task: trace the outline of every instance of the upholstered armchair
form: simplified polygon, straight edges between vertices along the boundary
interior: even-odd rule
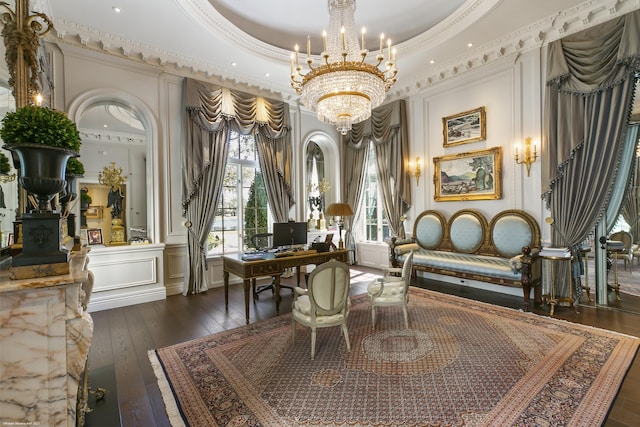
[[[292,340],[295,342],[296,322],[311,328],[311,359],[314,360],[316,349],[316,336],[317,328],[340,326],[345,340],[347,351],[350,352],[350,345],[347,326],[347,320],[349,305],[350,281],[350,273],[348,265],[336,260],[332,260],[318,266],[310,273],[307,284],[307,289],[295,287],[294,301],[292,307]]]
[[[413,257],[415,252],[411,251],[406,257],[403,263],[400,277],[391,276],[387,275],[370,283],[367,290],[371,308],[372,326],[375,330],[376,316],[376,308],[382,306],[402,306],[406,329],[409,327],[408,316],[408,293],[412,275]]]

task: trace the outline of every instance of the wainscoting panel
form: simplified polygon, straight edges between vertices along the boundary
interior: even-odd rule
[[[153,301],[166,298],[166,293],[164,285],[164,244],[143,245],[104,247],[93,248],[89,254],[90,261],[88,267],[94,274],[95,278],[93,291],[88,310],[90,312]]]
[[[187,250],[186,245],[167,245],[165,252],[165,280],[164,280],[167,296],[181,294],[185,277],[185,272],[187,256]]]

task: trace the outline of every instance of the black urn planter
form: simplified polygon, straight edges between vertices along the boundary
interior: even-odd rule
[[[35,194],[39,202],[35,212],[22,214],[23,230],[23,252],[12,258],[12,266],[16,267],[45,264],[69,263],[69,252],[61,249],[61,218],[60,213],[53,212],[50,205],[51,199],[65,188],[65,174],[67,159],[79,156],[75,151],[38,144],[6,144],[5,148],[17,154],[20,163],[21,175],[18,182],[29,193]]]
[[[71,157],[76,157],[79,155],[74,151],[56,147],[52,147],[39,144],[30,144],[19,144],[5,145],[5,148],[17,154],[20,163],[21,173],[19,180],[20,185],[28,192],[38,196],[38,212],[51,212],[50,202],[54,196],[65,188],[65,173],[67,160]]]

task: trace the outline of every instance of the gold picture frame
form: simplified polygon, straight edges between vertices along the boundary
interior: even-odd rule
[[[493,148],[438,157],[433,157],[434,167],[434,182],[435,188],[434,201],[496,200],[502,198],[501,168],[502,160],[502,147]]]
[[[486,140],[486,114],[485,107],[483,106],[478,108],[443,118],[443,133],[444,139],[443,146],[445,147],[469,143],[477,141]]]
[[[85,213],[85,217],[88,219],[102,219],[103,214],[103,210],[102,206],[90,206],[86,209]]]

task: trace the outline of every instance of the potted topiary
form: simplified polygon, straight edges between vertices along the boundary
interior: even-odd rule
[[[81,210],[87,210],[91,204],[92,202],[92,198],[89,194],[87,189],[82,187],[80,195]]]
[[[59,212],[53,212],[50,202],[53,196],[64,189],[66,165],[69,158],[78,157],[81,143],[77,125],[63,112],[40,106],[26,105],[6,114],[2,121],[0,136],[5,143],[4,147],[17,155],[21,171],[19,183],[27,192],[35,194],[38,198],[36,211],[22,214],[23,246],[22,252],[12,258],[12,266],[11,277],[15,279],[38,277],[38,275],[66,274],[69,270],[69,251],[61,248],[63,223]],[[43,265],[54,264],[48,268],[33,269],[32,265]]]
[[[51,210],[49,202],[53,196],[64,188],[65,183],[64,178],[67,160],[71,157],[78,157],[81,143],[80,137],[76,124],[68,118],[64,112],[40,106],[27,105],[5,115],[2,121],[2,127],[0,135],[5,144],[5,148],[16,153],[19,159],[21,171],[20,183],[27,191],[38,195],[38,211],[43,212]]]
[[[65,178],[66,184],[64,190],[59,199],[64,211],[67,203],[76,198],[77,196],[75,192],[75,182],[78,177],[84,177],[84,166],[76,157],[72,157],[67,160],[65,174]]]

